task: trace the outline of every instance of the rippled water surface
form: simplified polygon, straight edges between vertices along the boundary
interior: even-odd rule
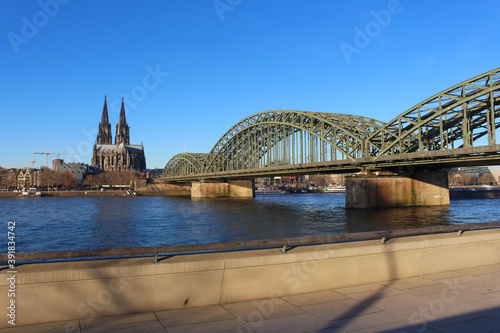
[[[199,199],[163,197],[106,197],[36,198],[1,198],[0,203],[0,216],[6,235],[8,221],[16,221],[16,248],[18,252],[120,247],[169,245],[306,236],[334,233],[346,233],[440,225],[500,221],[499,210],[500,199],[485,199],[452,201],[450,206],[349,210],[344,209],[345,196],[341,194],[300,194],[296,195],[262,195],[252,199]]]

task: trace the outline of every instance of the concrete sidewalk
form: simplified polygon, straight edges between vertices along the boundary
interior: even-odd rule
[[[238,303],[109,317],[97,318],[0,329],[0,333],[9,332],[69,332],[90,333],[139,332],[143,333],[154,332],[353,332],[361,333],[374,332],[444,332],[463,333],[500,332],[500,264],[398,280],[277,298]]]

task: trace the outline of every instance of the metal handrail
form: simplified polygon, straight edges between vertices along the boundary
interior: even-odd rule
[[[85,258],[89,258],[93,257],[98,258],[110,257],[155,255],[155,259],[160,254],[170,254],[188,252],[226,251],[233,250],[273,248],[282,248],[284,253],[287,247],[330,243],[345,241],[380,239],[383,244],[390,238],[442,233],[458,231],[457,236],[462,235],[464,231],[480,229],[500,228],[500,222],[489,222],[487,223],[476,223],[460,225],[435,226],[431,227],[389,230],[354,233],[334,234],[315,236],[247,241],[193,244],[161,246],[117,248],[59,251],[27,252],[19,252],[15,254],[15,261],[47,260]],[[3,253],[0,256],[0,262],[7,262],[9,254]]]

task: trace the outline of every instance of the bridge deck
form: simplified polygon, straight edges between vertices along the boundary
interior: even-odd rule
[[[500,165],[500,145],[486,146],[424,152],[410,153],[391,156],[382,156],[375,161],[364,158],[360,158],[353,160],[340,160],[277,166],[272,166],[261,168],[246,169],[225,171],[201,174],[197,174],[169,177],[162,177],[163,180],[172,182],[177,181],[194,181],[202,179],[224,179],[235,178],[237,179],[265,177],[280,175],[294,175],[324,173],[354,173],[364,170],[390,170],[407,172],[412,169],[418,168],[431,169],[438,169],[469,166],[475,166]]]
[[[165,311],[143,313],[66,322],[59,322],[28,326],[0,329],[0,333],[9,332],[78,332],[85,333],[108,332],[332,332],[473,332],[500,332],[500,264],[492,265],[384,282],[345,288],[256,301]],[[76,329],[68,331],[73,325]]]

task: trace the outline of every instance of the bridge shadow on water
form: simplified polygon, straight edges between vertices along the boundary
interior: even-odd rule
[[[345,222],[346,232],[350,233],[381,230],[389,230],[405,228],[417,228],[449,224],[453,222],[450,216],[451,211],[449,206],[430,206],[426,207],[410,207],[388,208],[345,209],[345,213],[346,223]]]

